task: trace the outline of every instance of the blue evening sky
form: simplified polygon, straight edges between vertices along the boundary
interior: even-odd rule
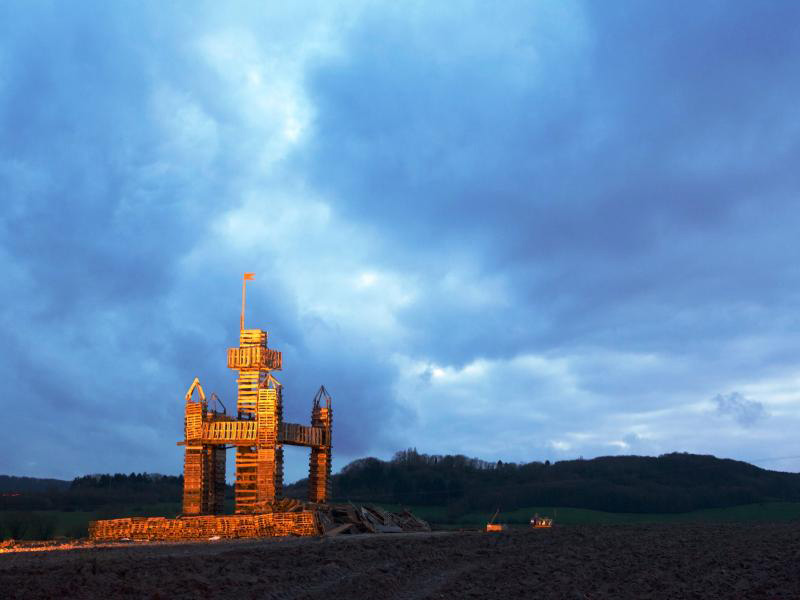
[[[286,419],[307,422],[313,393],[323,382],[334,397],[334,467],[368,454],[388,459],[399,448],[516,461],[687,451],[742,459],[773,469],[800,471],[800,3],[785,1],[558,2],[3,2],[0,6],[0,370],[3,448],[0,473],[65,478],[96,472],[180,472],[183,395],[194,377],[232,406],[236,376],[225,367],[225,349],[237,341],[241,273],[253,270],[246,324],[269,330],[271,346],[283,351]],[[288,448],[287,481],[305,475],[308,453]]]

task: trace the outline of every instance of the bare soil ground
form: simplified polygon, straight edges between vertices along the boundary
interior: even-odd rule
[[[201,543],[150,543],[0,555],[0,598],[170,598],[363,599],[488,598],[645,599],[649,598],[702,599],[800,599],[800,524],[747,524],[716,524],[555,527],[551,530],[517,531],[495,534],[472,532],[340,536],[332,539],[321,538],[222,541]]]

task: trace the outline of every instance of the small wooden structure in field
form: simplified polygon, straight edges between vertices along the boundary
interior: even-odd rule
[[[499,508],[498,508],[487,524],[485,528],[486,532],[498,532],[505,531],[507,527],[505,524],[495,523],[495,520],[499,514]]]
[[[530,519],[530,527],[533,529],[551,528],[553,524],[553,518],[541,517],[537,513]]]

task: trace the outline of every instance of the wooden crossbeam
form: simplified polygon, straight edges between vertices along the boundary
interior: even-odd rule
[[[234,420],[228,419],[217,421],[203,421],[201,434],[191,439],[192,444],[251,446],[258,442],[258,420]],[[328,430],[324,427],[316,426],[309,426],[282,422],[277,430],[277,436],[274,443],[280,444],[305,447],[328,447],[330,442]]]
[[[291,423],[282,423],[279,434],[279,441],[284,444],[296,446],[315,447],[327,446],[329,444],[328,433],[324,427],[314,426],[308,426]]]
[[[203,429],[202,442],[212,444],[252,444],[256,440],[257,434],[257,422],[252,420],[244,420],[240,421],[232,420],[230,421],[213,421],[204,423]]]

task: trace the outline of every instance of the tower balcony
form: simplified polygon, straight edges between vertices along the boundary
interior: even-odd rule
[[[281,352],[261,346],[245,346],[247,347],[229,348],[227,356],[227,367],[233,369],[281,370],[282,364],[282,359]]]

